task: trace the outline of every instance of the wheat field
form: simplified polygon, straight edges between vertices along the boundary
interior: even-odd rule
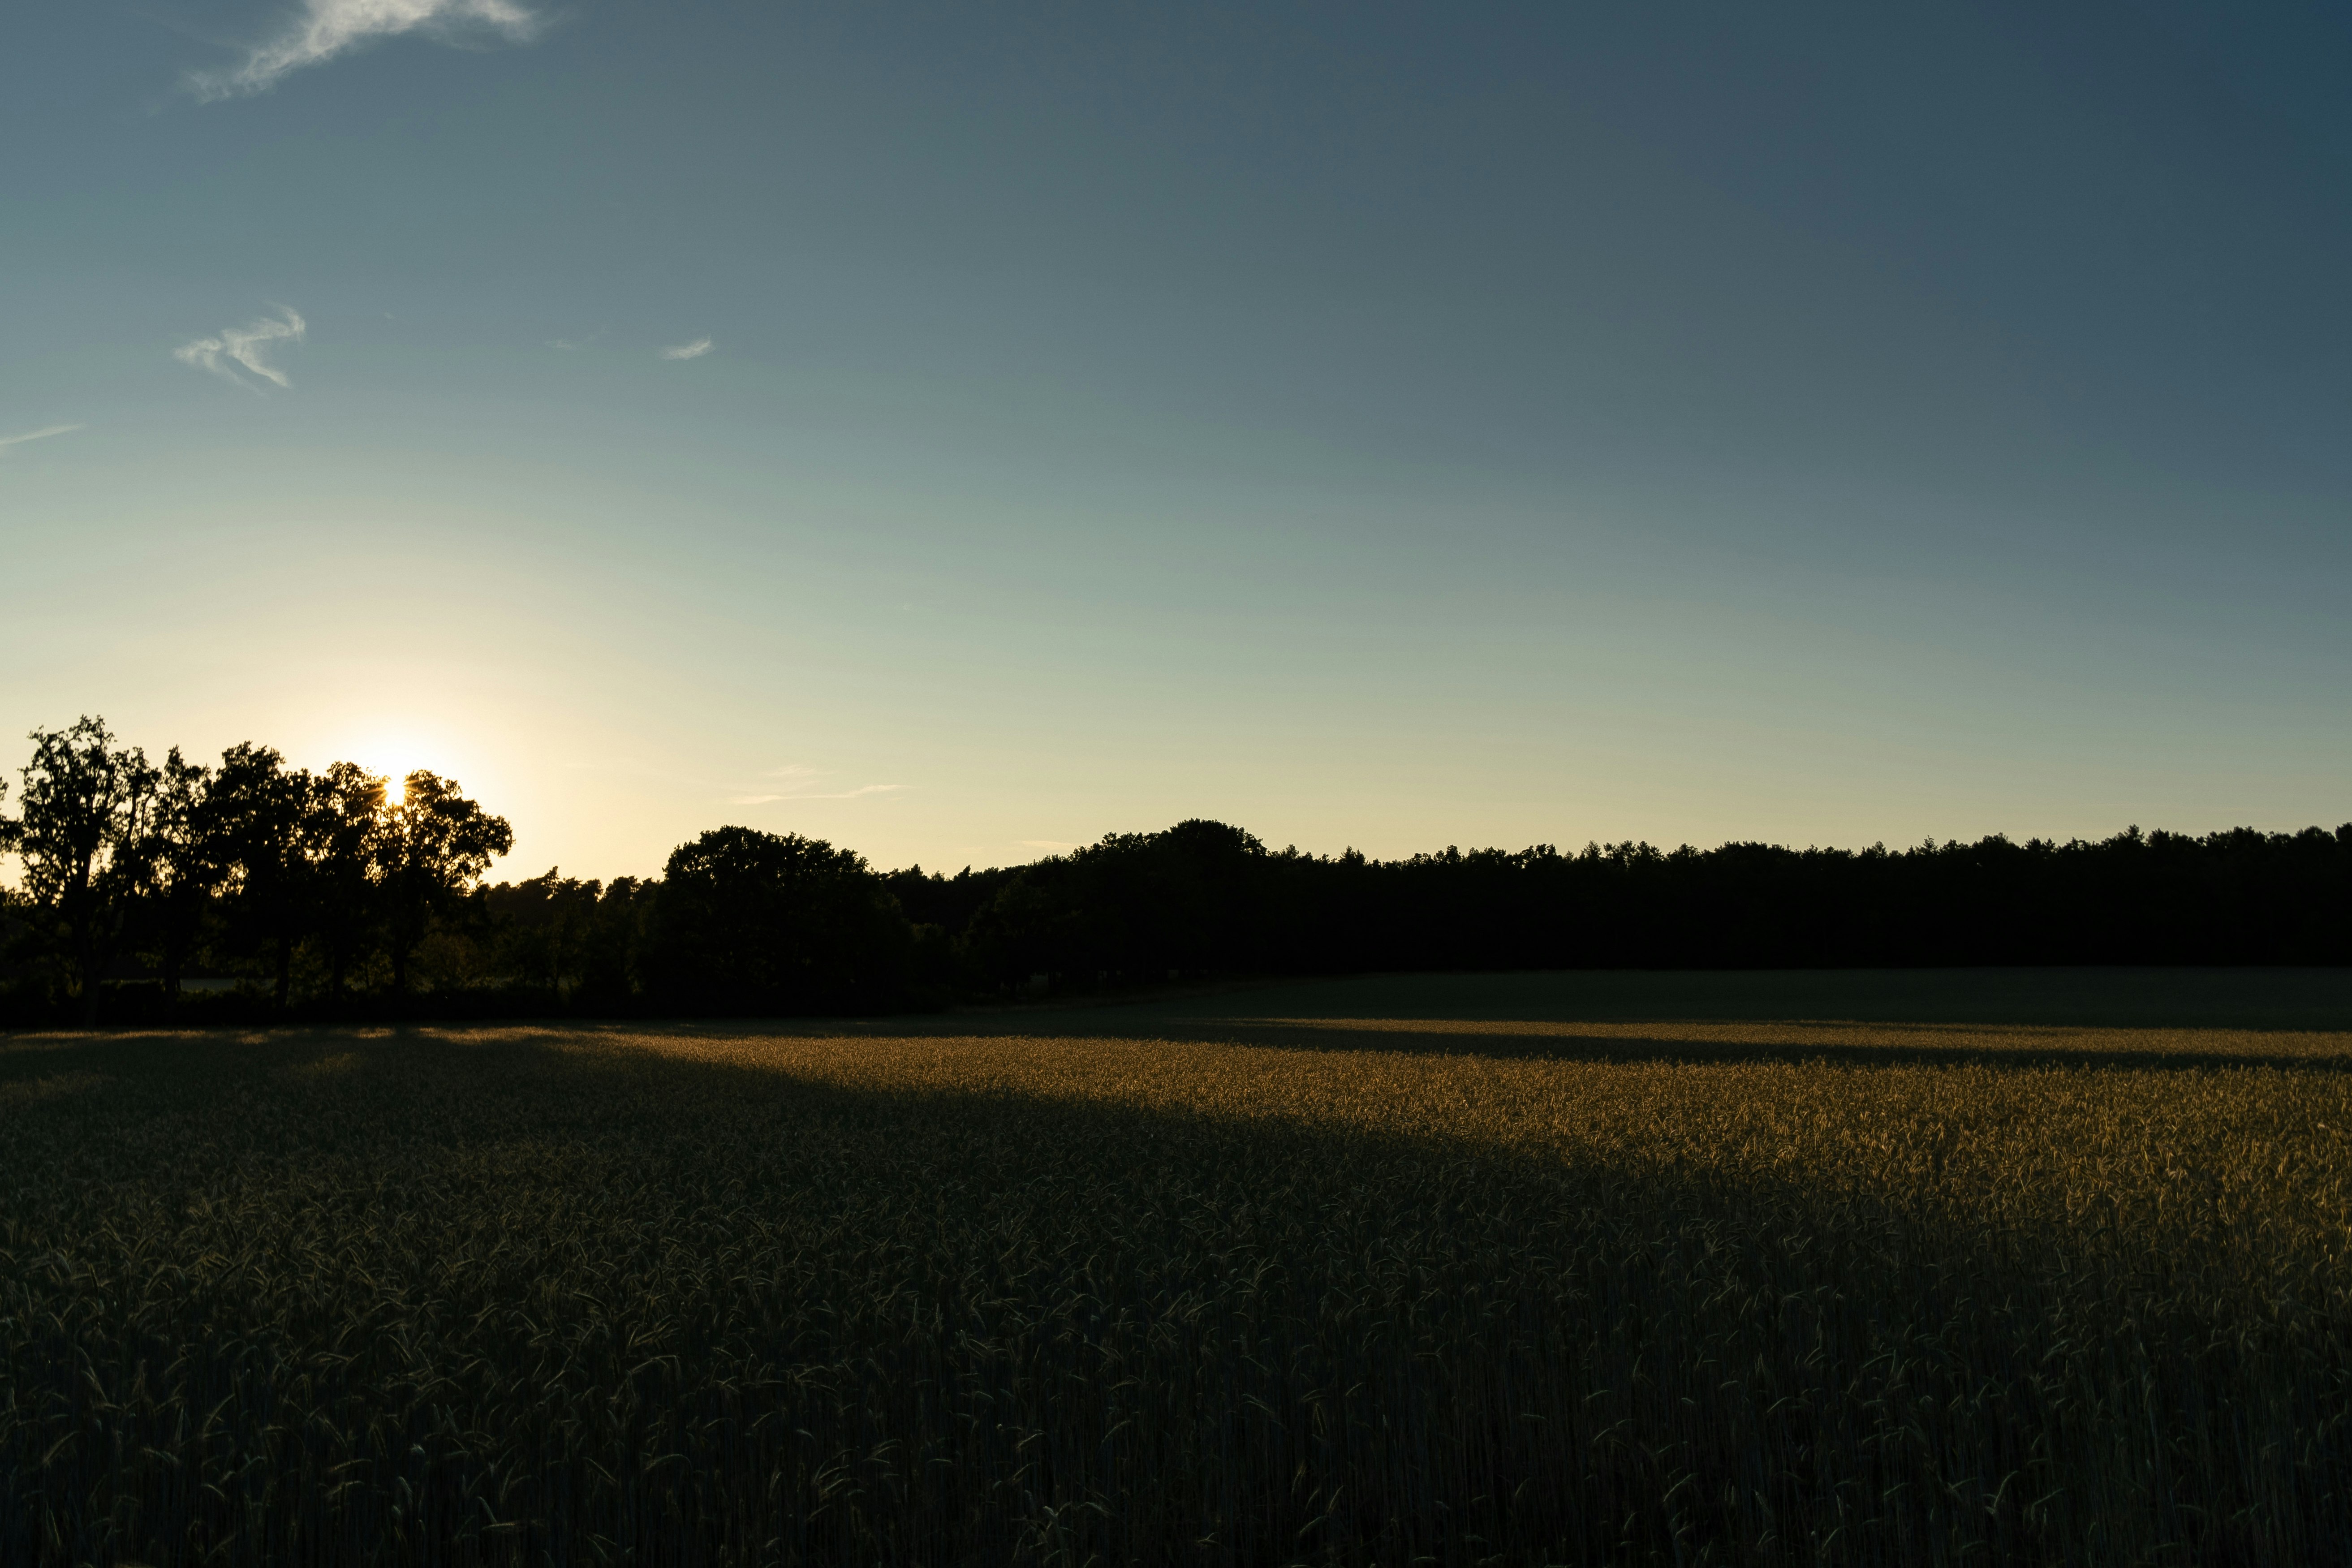
[[[1171,1002],[826,1027],[512,1027],[11,1037],[0,1055],[0,1562],[33,1563],[2305,1563],[2344,1559],[2352,1538],[2352,1050],[2343,976],[2156,1003],[2190,1026],[2066,998],[1956,1008],[1948,975],[1836,1014],[1837,989],[1738,994],[1666,977],[1531,1001],[1514,977],[1243,990]]]

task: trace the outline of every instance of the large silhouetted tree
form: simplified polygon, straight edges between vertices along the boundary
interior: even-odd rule
[[[231,914],[244,945],[268,953],[276,1005],[282,1010],[289,1001],[292,955],[310,927],[312,888],[304,832],[316,795],[316,782],[307,771],[288,768],[277,750],[241,742],[225,752],[211,786],[209,807],[219,858],[232,868]]]
[[[386,832],[385,781],[353,763],[333,763],[314,781],[301,830],[309,876],[313,929],[328,965],[331,995],[341,1000],[352,968],[368,953],[383,902],[378,879]]]
[[[457,784],[423,770],[408,774],[402,801],[383,815],[377,863],[394,994],[405,994],[411,959],[436,916],[452,909],[471,891],[494,858],[512,847],[512,832],[505,819],[488,815],[475,802],[459,795]]]
[[[213,905],[215,892],[230,871],[215,820],[209,768],[186,762],[176,746],[171,749],[162,769],[145,860],[148,873],[146,936],[161,972],[167,1005],[177,1003],[185,965]]]
[[[119,947],[131,907],[147,880],[147,862],[159,776],[138,748],[118,748],[102,720],[85,716],[66,731],[32,731],[35,754],[23,772],[18,817],[5,824],[5,847],[20,854],[26,901],[68,963],[78,987],[83,1024],[96,1023],[105,972]]]
[[[707,832],[670,855],[656,903],[644,966],[648,987],[667,1005],[687,1011],[807,1013],[888,1006],[904,988],[912,933],[896,901],[856,854],[819,840],[731,826]]]
[[[1253,971],[1265,966],[1271,859],[1255,836],[1222,823],[1193,818],[1155,834],[1108,835],[1096,845],[1034,865],[1005,884],[976,915],[970,929],[971,944],[984,967],[1013,981],[1038,973],[1069,977],[1084,986],[1120,981],[1163,983],[1171,978]]]

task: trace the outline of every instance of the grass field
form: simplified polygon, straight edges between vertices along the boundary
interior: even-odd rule
[[[1446,976],[1243,988],[1132,1004],[848,1026],[434,1029],[14,1037],[0,1045],[0,1563],[2315,1563],[2352,1556],[2352,976],[2341,972]]]

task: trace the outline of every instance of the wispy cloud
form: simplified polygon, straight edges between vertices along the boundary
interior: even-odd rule
[[[607,334],[604,330],[600,330],[582,339],[557,339],[549,341],[548,346],[561,351],[574,352],[584,350]]]
[[[842,792],[770,794],[732,796],[728,804],[741,805],[761,805],[780,802],[805,800],[847,800],[902,791],[910,786],[894,784],[878,784]]]
[[[537,34],[541,17],[514,0],[307,0],[276,34],[251,48],[243,63],[224,71],[189,73],[187,86],[202,101],[267,92],[289,72],[321,63],[380,39],[417,32],[451,43],[487,34],[522,43]]]
[[[302,342],[307,328],[302,317],[290,308],[281,307],[282,318],[265,318],[241,329],[226,329],[216,337],[194,340],[175,350],[173,356],[184,363],[216,374],[239,385],[258,391],[230,366],[230,362],[281,388],[290,387],[290,380],[264,358],[268,344],[279,341]]]
[[[86,427],[83,424],[58,424],[10,437],[0,437],[0,450],[80,430]]]
[[[663,348],[658,351],[659,356],[665,360],[680,361],[695,359],[709,353],[714,348],[713,339],[705,336],[687,343]]]
[[[1078,847],[1077,844],[1070,842],[1044,840],[1019,840],[1018,843],[1024,847],[1058,852],[1067,851]]]

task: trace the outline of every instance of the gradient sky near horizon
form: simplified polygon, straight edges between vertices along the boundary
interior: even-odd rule
[[[826,837],[887,865],[996,865],[1202,815],[1318,852],[1622,840],[1817,844],[2341,823],[2352,805],[2352,15],[2340,6],[618,4],[614,0],[101,0],[17,13],[0,74],[0,733],[98,713],[152,752],[265,741],[299,762],[448,772],[518,830],[501,875],[651,873],[682,838],[725,821]]]

